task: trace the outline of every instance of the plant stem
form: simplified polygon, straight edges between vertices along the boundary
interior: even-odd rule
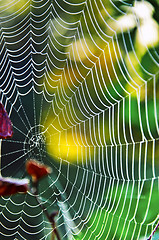
[[[153,239],[152,238],[152,237],[156,231],[159,226],[159,220],[156,226],[150,236],[147,240]]]
[[[34,181],[36,182],[33,182],[33,186],[34,190],[33,193],[39,205],[46,216],[50,222],[53,229],[52,234],[52,240],[54,240],[54,236],[56,236],[57,240],[61,240],[58,230],[57,230],[54,218],[58,213],[59,212],[54,213],[51,215],[50,216],[47,210],[44,206],[40,199],[38,197],[38,181]]]
[[[57,229],[55,224],[55,220],[51,219],[53,220],[50,219],[51,224],[53,229],[52,240],[54,240],[54,236],[56,236],[58,240],[60,240],[60,237]]]

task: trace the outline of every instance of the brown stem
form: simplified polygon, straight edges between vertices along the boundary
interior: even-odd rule
[[[54,219],[56,215],[57,217],[58,213],[57,211],[55,212],[54,212],[50,215],[50,219],[49,219],[52,225],[53,231],[52,240],[54,240],[54,234],[56,236],[58,240],[60,240],[60,236],[56,227],[56,224]]]
[[[55,236],[53,231],[52,235],[51,240],[55,240]]]
[[[57,229],[55,225],[55,221],[53,221],[52,224],[53,231],[52,236],[52,240],[56,239],[54,238],[56,235],[57,239],[58,240],[60,240],[60,236]]]
[[[153,239],[152,238],[152,237],[156,231],[159,226],[159,220],[155,228],[150,236],[147,240]]]
[[[46,216],[47,217],[51,224],[53,229],[52,234],[52,240],[56,239],[53,237],[56,236],[57,240],[61,240],[58,230],[57,230],[55,222],[54,217],[57,216],[58,212],[53,212],[50,216],[47,210],[44,206],[40,199],[38,197],[38,181],[34,181],[33,184],[33,189],[34,187],[33,193],[39,205]]]

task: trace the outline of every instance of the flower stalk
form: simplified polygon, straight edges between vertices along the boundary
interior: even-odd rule
[[[57,228],[56,225],[55,220],[55,216],[59,215],[58,214],[58,211],[54,212],[50,215],[42,202],[38,196],[39,196],[38,192],[38,188],[39,182],[42,178],[46,177],[47,175],[51,173],[51,169],[47,166],[43,164],[40,163],[34,159],[29,159],[26,163],[26,168],[27,172],[32,178],[32,193],[33,193],[35,197],[37,202],[38,202],[39,206],[42,210],[45,215],[48,219],[51,224],[53,230],[52,233],[52,240],[56,239],[55,238],[55,237],[59,240],[61,239]]]
[[[34,181],[33,184],[32,192],[34,195],[38,204],[39,204],[39,206],[42,210],[45,215],[48,219],[51,224],[53,230],[52,233],[52,240],[56,240],[55,239],[56,236],[57,240],[61,240],[58,230],[56,226],[55,220],[54,218],[58,215],[58,211],[53,212],[51,215],[48,212],[44,205],[41,201],[39,197],[37,196],[39,195],[38,192],[38,187],[39,181]]]

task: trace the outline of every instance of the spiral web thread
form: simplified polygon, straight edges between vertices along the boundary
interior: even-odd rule
[[[2,147],[2,175],[20,178],[27,177],[25,170],[25,160],[32,157],[51,166],[53,171],[49,177],[40,183],[40,191],[39,195],[48,210],[58,209],[59,213],[56,222],[62,239],[147,239],[155,227],[158,221],[158,208],[156,201],[158,194],[158,162],[159,152],[158,147],[159,127],[158,123],[159,115],[158,71],[159,59],[156,45],[147,46],[142,37],[142,24],[134,10],[134,3],[118,1],[90,0],[83,1],[63,0],[21,1],[2,0],[0,4],[1,33],[1,61],[0,99],[8,112],[13,123],[14,135],[11,140],[3,140]],[[0,239],[51,239],[52,229],[48,221],[44,216],[32,193],[28,191],[26,195],[19,195],[8,197],[0,197]],[[129,16],[131,11],[135,31],[128,26],[126,31],[120,23],[119,18]],[[142,40],[143,46],[148,65],[144,65],[141,56],[142,49],[137,49],[137,33]]]

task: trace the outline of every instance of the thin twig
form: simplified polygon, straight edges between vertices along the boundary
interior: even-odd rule
[[[57,238],[57,240],[61,240],[58,230],[57,230],[54,218],[58,213],[59,212],[53,212],[50,216],[47,210],[44,206],[40,199],[38,197],[38,181],[34,181],[36,182],[33,182],[33,188],[34,190],[32,191],[36,199],[36,200],[44,213],[50,222],[52,226],[53,230],[52,235],[52,240],[54,240],[54,236],[58,237]]]
[[[151,234],[147,240],[153,239],[152,238],[152,237],[156,231],[159,226],[159,220],[156,226]]]
[[[56,236],[58,240],[60,240],[60,236],[56,227],[54,218],[50,217],[50,221],[52,224],[53,232],[52,236],[52,240],[54,240],[54,236]]]

